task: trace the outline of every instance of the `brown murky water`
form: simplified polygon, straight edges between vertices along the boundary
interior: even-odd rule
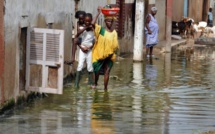
[[[148,59],[141,63],[133,63],[131,58],[125,58],[116,63],[111,73],[109,88],[109,92],[104,93],[102,89],[103,80],[103,76],[100,77],[99,87],[97,91],[92,90],[87,87],[85,83],[85,77],[82,78],[82,89],[76,90],[69,86],[65,87],[64,95],[50,95],[44,99],[39,99],[21,109],[15,110],[12,115],[0,119],[0,132],[4,134],[93,134],[198,134],[215,129],[215,52],[214,48],[197,47],[192,54],[186,51],[174,52],[171,57],[169,54],[163,55],[157,55],[152,60]]]

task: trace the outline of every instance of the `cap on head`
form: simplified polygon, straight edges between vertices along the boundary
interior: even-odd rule
[[[155,12],[153,11],[157,11],[157,8],[156,7],[152,7],[151,10],[151,11]]]

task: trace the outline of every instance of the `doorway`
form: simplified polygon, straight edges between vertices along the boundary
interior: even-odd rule
[[[19,58],[20,56],[19,65],[19,87],[20,91],[25,90],[26,78],[26,54],[27,38],[27,27],[23,28],[21,28],[20,42],[19,49]]]
[[[207,22],[208,14],[208,13],[210,6],[209,7],[210,3],[209,5],[209,0],[204,0],[203,3],[203,7],[202,16],[202,20]]]

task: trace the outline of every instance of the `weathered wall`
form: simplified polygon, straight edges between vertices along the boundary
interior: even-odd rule
[[[3,103],[4,101],[4,11],[3,13],[4,9],[4,1],[2,0],[0,2],[0,103]]]
[[[194,19],[194,21],[198,22],[201,21],[206,21],[205,16],[207,16],[207,14],[210,4],[210,0],[189,0],[188,13],[188,17],[190,17]],[[179,21],[183,18],[184,14],[184,0],[174,0],[173,3],[173,21]]]
[[[158,9],[156,16],[155,16],[158,22],[159,28],[159,40],[162,41],[160,40],[165,40],[166,32],[166,0],[157,0],[155,5]]]
[[[71,44],[71,30],[72,24],[71,17],[71,13],[74,12],[74,2],[70,0],[58,1],[60,0],[7,0],[6,2],[5,23],[5,61],[7,61],[5,64],[5,84],[4,82],[5,88],[5,99],[18,96],[20,92],[19,87],[19,53],[20,35],[21,30],[20,23],[24,15],[28,16],[29,23],[27,27],[47,28],[46,21],[46,15],[51,14],[54,19],[53,28],[65,30],[65,60],[70,56]],[[68,69],[65,69],[65,73],[68,73]]]
[[[108,4],[108,0],[96,0],[98,1],[92,0],[86,0],[88,1],[84,0],[80,0],[79,4],[79,8],[80,10],[84,10],[86,12],[92,13],[93,17],[94,16],[97,14],[97,10],[98,6],[102,6],[102,7]]]
[[[123,25],[124,25],[123,35],[124,35],[122,39],[120,41],[120,52],[123,53],[129,52],[133,52],[133,45],[134,39],[133,41],[134,29],[134,24],[135,18],[134,14],[135,10],[135,4],[133,0],[127,0],[125,1],[124,10],[124,14],[123,12],[124,17],[124,21],[120,22],[121,24],[124,23]]]
[[[210,0],[203,0],[203,4],[202,9],[203,7],[202,11],[203,9],[202,13],[203,11],[202,16],[202,21],[206,21],[207,23],[209,9],[210,7]]]
[[[183,11],[184,13],[184,0],[173,0],[173,16],[172,20],[175,21],[180,21],[184,15]]]
[[[203,9],[203,0],[188,0],[190,1],[188,2],[193,4],[189,4],[189,11],[188,16],[192,18],[197,22],[202,21]]]
[[[197,22],[202,21],[207,21],[207,14],[209,10],[210,4],[210,0],[189,0],[189,12],[188,16],[192,18]]]
[[[27,16],[28,23],[27,27],[47,28],[46,20],[48,15],[54,22],[52,28],[55,29],[61,29],[65,31],[65,48],[64,50],[65,54],[64,56],[65,60],[70,60],[71,58],[72,32],[72,28],[74,20],[73,17],[75,9],[75,5],[74,0],[65,0],[61,1],[57,0],[6,0],[6,13],[4,17],[5,27],[5,61],[5,65],[4,69],[5,69],[4,77],[6,81],[3,83],[5,86],[5,92],[4,94],[6,99],[18,96],[20,92],[19,85],[19,49],[21,29],[20,24],[21,20],[23,20],[23,16]],[[101,0],[95,3],[95,0],[88,0],[87,2],[84,0],[79,1],[79,8],[92,13],[94,16],[97,12],[97,7],[100,5],[106,5],[108,0]],[[68,74],[70,70],[69,66],[65,66],[65,70],[64,74]]]

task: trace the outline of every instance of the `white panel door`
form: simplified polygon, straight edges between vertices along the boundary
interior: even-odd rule
[[[62,94],[63,88],[63,72],[64,50],[64,30],[46,29],[37,28],[33,28],[28,30],[27,44],[27,48],[26,79],[26,88],[27,90],[45,93]]]

